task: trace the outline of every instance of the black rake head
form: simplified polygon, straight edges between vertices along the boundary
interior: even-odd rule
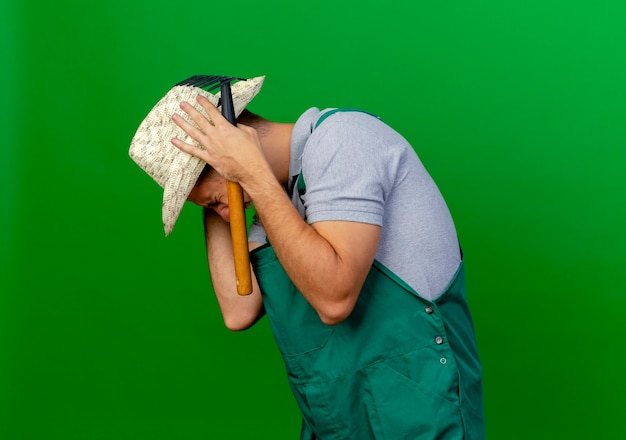
[[[244,78],[240,78],[227,76],[201,75],[195,75],[180,82],[175,86],[194,86],[202,89],[209,92],[221,88],[222,84],[229,84],[234,81],[245,80]]]
[[[234,81],[244,80],[246,79],[226,76],[195,75],[175,85],[178,86],[195,86],[209,92],[219,88],[221,92],[221,95],[217,107],[222,107],[222,113],[226,119],[234,125],[236,124],[233,102],[230,84]]]

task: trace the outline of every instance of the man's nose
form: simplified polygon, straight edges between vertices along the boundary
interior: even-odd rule
[[[214,209],[217,214],[224,220],[227,222],[230,222],[230,213],[228,204],[224,203],[222,203],[215,207]]]

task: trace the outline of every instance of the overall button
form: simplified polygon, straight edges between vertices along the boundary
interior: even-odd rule
[[[437,345],[441,345],[444,341],[443,337],[441,336],[436,336],[435,339],[435,341]]]
[[[432,314],[434,311],[432,307],[430,306],[429,306],[425,308],[425,312],[428,314]]]

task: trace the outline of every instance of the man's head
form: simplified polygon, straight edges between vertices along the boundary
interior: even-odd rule
[[[226,186],[226,180],[215,171],[208,163],[204,167],[188,197],[187,200],[205,208],[212,209],[226,221],[229,221],[229,213],[228,200]],[[254,128],[261,137],[269,133],[271,122],[247,110],[245,108],[236,120],[237,124],[242,124]],[[249,204],[250,200],[247,194],[244,193],[244,203]]]
[[[140,125],[131,143],[129,156],[164,189],[162,212],[163,223],[166,235],[171,232],[182,208],[204,167],[204,162],[179,150],[171,144],[171,139],[176,137],[193,144],[198,144],[171,120],[173,114],[179,112],[179,104],[184,101],[195,104],[197,95],[203,95],[215,105],[218,105],[219,97],[198,87],[178,85],[169,91],[154,107]],[[236,82],[231,87],[235,115],[240,116],[246,106],[260,90],[265,77],[257,77],[249,80]],[[196,110],[205,112],[199,105]]]
[[[225,222],[230,222],[230,214],[228,196],[226,185],[226,180],[213,169],[209,166],[206,166],[188,196],[187,200],[197,205],[205,208],[214,210]],[[248,207],[250,203],[250,198],[244,191],[244,204]]]

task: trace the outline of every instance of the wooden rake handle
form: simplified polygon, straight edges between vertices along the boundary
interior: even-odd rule
[[[230,228],[233,251],[237,291],[239,295],[247,295],[252,293],[252,287],[248,244],[246,218],[243,197],[243,191],[240,184],[227,180],[227,191],[230,215]]]

